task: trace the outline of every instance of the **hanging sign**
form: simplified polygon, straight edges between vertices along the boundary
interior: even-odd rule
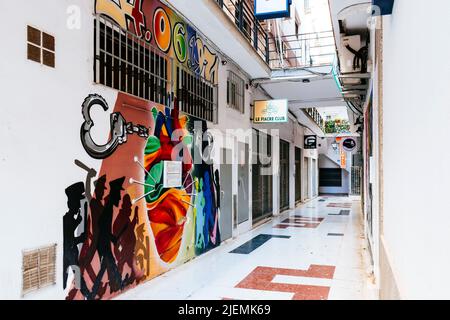
[[[344,151],[343,143],[343,139],[342,137],[338,137],[337,139],[336,137],[336,142],[340,143],[339,144],[340,158],[340,164],[342,169],[345,169],[347,165],[347,155],[345,149]]]
[[[255,7],[254,12],[255,10],[255,17],[259,20],[273,19],[277,18],[290,17],[290,7],[292,3],[292,0],[255,0],[254,3]]]
[[[254,116],[253,123],[282,123],[288,121],[288,100],[263,100],[261,101],[255,101],[254,108]]]
[[[372,15],[375,16],[391,15],[393,11],[394,1],[395,0],[372,0]]]
[[[317,136],[315,135],[308,135],[304,137],[304,149],[310,150],[314,149],[317,149]]]
[[[342,143],[343,149],[348,152],[350,152],[354,151],[357,145],[356,140],[353,138],[346,138]]]

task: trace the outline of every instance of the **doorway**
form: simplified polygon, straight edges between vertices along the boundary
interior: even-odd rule
[[[219,221],[221,238],[223,242],[224,241],[232,237],[232,230],[233,226],[232,221],[232,207],[233,209],[232,200],[232,150],[224,148],[221,151],[220,178],[221,193],[220,196],[220,217]]]
[[[304,172],[303,177],[303,199],[305,200],[309,199],[309,167],[308,162],[309,164],[309,158],[304,158],[303,163]]]
[[[302,184],[301,163],[302,165],[301,156],[301,149],[297,147],[295,147],[295,199],[296,203],[301,202],[302,198],[302,194],[301,187],[302,189]]]
[[[238,142],[238,179],[237,212],[237,225],[238,225],[249,220],[249,145],[246,143]]]
[[[318,182],[317,171],[318,173],[317,166],[317,161],[316,159],[312,159],[312,198],[317,197],[318,193],[317,180]]]
[[[289,208],[289,147],[290,147],[289,143],[285,141],[280,139],[280,170],[279,183],[280,205],[280,212]]]
[[[253,224],[257,223],[266,218],[271,216],[273,212],[273,195],[272,144],[272,137],[269,135],[253,128],[252,143],[253,152],[252,171],[252,220]]]

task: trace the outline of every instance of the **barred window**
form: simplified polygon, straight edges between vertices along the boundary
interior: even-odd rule
[[[147,100],[166,105],[168,104],[168,78],[169,80],[168,71],[169,67],[168,58],[160,54],[157,49],[153,47],[142,39],[131,33],[123,30],[112,21],[105,17],[97,16],[94,23],[94,35],[95,61],[94,72],[95,82],[136,96]]]
[[[201,119],[215,123],[217,123],[217,86],[191,71],[179,65],[176,67],[177,83],[177,97],[179,105],[181,111],[185,113]]]
[[[227,105],[231,108],[236,110],[244,114],[244,80],[237,75],[233,71],[229,71],[228,75],[227,84]]]

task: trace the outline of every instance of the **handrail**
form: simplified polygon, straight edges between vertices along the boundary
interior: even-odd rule
[[[254,14],[254,9],[242,0],[214,0],[232,22],[233,21],[246,40],[250,43],[258,54],[267,64],[272,70],[293,68],[312,67],[316,67],[332,65],[335,60],[336,54],[335,40],[333,31],[311,32],[301,34],[281,35],[280,37],[265,30]],[[280,39],[282,44],[282,48],[280,48]]]
[[[336,55],[334,34],[330,31],[322,31],[324,32],[288,35],[283,35],[279,37],[275,35],[269,42],[269,62],[271,69],[285,69],[290,68],[313,67],[328,65],[332,65]],[[280,40],[282,44],[282,48],[280,48]]]

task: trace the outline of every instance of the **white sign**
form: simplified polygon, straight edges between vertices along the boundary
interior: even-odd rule
[[[288,121],[288,100],[264,100],[262,101],[255,101],[254,106],[254,123],[282,123]]]
[[[255,0],[255,16],[259,19],[272,19],[277,18],[286,17],[290,16],[289,8],[292,0]]]
[[[163,180],[164,188],[171,188],[182,187],[182,162],[180,161],[164,161],[163,164],[164,169],[163,174]]]

